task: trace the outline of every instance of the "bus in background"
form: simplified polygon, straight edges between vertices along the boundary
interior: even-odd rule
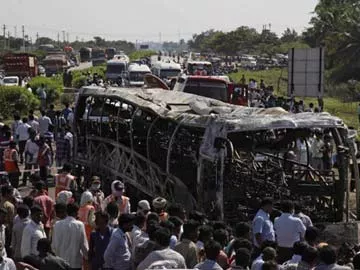
[[[79,50],[80,58],[80,62],[87,62],[91,61],[92,57],[92,49],[90,48],[86,48],[84,47]]]
[[[129,68],[128,69],[128,85],[131,87],[142,87],[144,84],[144,76],[147,74],[151,74],[151,70],[150,69],[147,65],[134,63],[135,64],[130,64]]]
[[[158,61],[152,66],[151,70],[153,74],[163,80],[167,85],[171,85],[171,80],[176,77],[181,73],[181,65],[172,61]]]
[[[92,65],[94,66],[98,66],[104,64],[106,61],[106,57],[105,50],[103,49],[98,48],[94,48],[93,50],[92,48]]]
[[[115,57],[116,52],[116,48],[107,48],[105,51],[106,59],[109,60],[113,59],[114,55]]]
[[[128,70],[128,62],[126,61],[114,59],[115,60],[111,60],[107,61],[106,66],[106,70],[105,74],[106,80],[111,80],[109,81],[117,82],[121,80],[123,82],[125,77],[126,77]]]
[[[186,68],[188,75],[210,76],[213,75],[213,66],[211,62],[205,61],[197,61],[189,60],[186,64]]]
[[[181,74],[183,75],[179,76],[173,89],[173,91],[179,91],[187,93],[195,94],[197,95],[215,99],[225,102],[230,103],[229,94],[230,90],[229,89],[229,85],[226,80],[218,77],[210,76],[197,76]]]

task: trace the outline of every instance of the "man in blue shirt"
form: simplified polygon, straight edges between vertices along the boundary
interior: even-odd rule
[[[109,268],[115,270],[131,270],[132,266],[131,259],[131,254],[129,246],[128,239],[125,232],[131,232],[135,218],[135,215],[131,214],[121,214],[118,220],[118,228],[113,233],[111,237],[110,242],[104,253],[105,268]]]
[[[273,204],[271,199],[264,199],[261,203],[261,207],[256,214],[255,218],[253,220],[252,224],[253,238],[254,246],[258,249],[260,249],[262,243],[266,240],[275,241],[275,232],[274,230],[272,221],[270,219],[270,214],[272,211]]]

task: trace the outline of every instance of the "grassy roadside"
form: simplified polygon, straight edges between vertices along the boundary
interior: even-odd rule
[[[275,90],[275,94],[281,96],[286,95],[287,89],[287,69],[273,69],[269,70],[257,71],[240,70],[239,72],[229,75],[235,82],[239,82],[243,74],[244,74],[247,81],[251,78],[255,79],[259,83],[262,78],[266,85],[272,85]],[[358,102],[344,102],[336,98],[329,97],[325,97],[324,100],[325,111],[340,118],[349,126],[359,129],[360,127],[358,118],[357,114],[357,110]],[[303,98],[304,102],[308,105],[310,103],[317,104],[317,98]]]

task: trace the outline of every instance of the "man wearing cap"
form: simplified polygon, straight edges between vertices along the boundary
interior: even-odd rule
[[[71,165],[69,164],[64,164],[62,171],[60,174],[56,174],[55,177],[55,197],[57,197],[58,193],[59,193],[64,190],[73,191],[77,189],[77,184],[74,176],[70,174],[71,169]]]
[[[101,186],[101,182],[99,177],[97,176],[93,176],[91,179],[91,184],[89,188],[89,190],[92,194],[94,198],[94,206],[96,210],[97,211],[101,210],[101,207],[104,201],[105,195],[104,197],[104,193],[100,190]]]
[[[8,174],[11,185],[16,188],[18,187],[19,181],[20,172],[18,164],[19,160],[19,156],[18,152],[16,148],[16,142],[14,141],[10,141],[9,147],[4,151],[4,157],[3,155],[4,164],[4,168],[5,170]]]
[[[105,212],[107,205],[111,202],[115,202],[118,206],[119,211],[119,215],[127,213],[125,214],[130,213],[130,200],[127,196],[123,196],[124,190],[124,183],[119,180],[115,180],[112,184],[111,186],[112,194],[105,198],[104,200],[103,207],[102,207]]]
[[[112,234],[109,244],[106,249],[104,255],[104,262],[105,260],[104,268],[107,269],[107,268],[115,270],[130,270],[132,267],[131,254],[129,246],[128,239],[126,233],[131,231],[134,223],[135,217],[134,215],[125,213],[121,215],[118,219],[119,227]]]
[[[143,213],[146,217],[149,214],[151,209],[150,204],[147,200],[142,200],[138,202],[137,211],[137,213]]]
[[[154,211],[158,214],[161,221],[166,221],[168,218],[168,213],[165,211],[167,203],[167,200],[161,197],[158,197],[154,199],[152,203]]]

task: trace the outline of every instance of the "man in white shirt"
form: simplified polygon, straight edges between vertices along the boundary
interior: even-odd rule
[[[170,243],[171,234],[169,230],[165,228],[160,228],[162,229],[157,230],[155,234],[155,239],[157,244],[161,246],[160,250],[153,251],[141,262],[137,268],[137,270],[144,270],[148,268],[155,263],[159,266],[160,263],[163,266],[170,266],[174,269],[186,269],[186,265],[184,257],[180,254],[169,247]]]
[[[22,123],[19,124],[16,130],[16,136],[19,146],[20,163],[22,164],[24,160],[24,151],[26,142],[29,138],[29,134],[28,130],[32,127],[27,123],[28,121],[28,120],[25,116],[22,120]]]
[[[302,212],[302,207],[300,203],[301,202],[296,202],[295,204],[294,202],[295,212],[294,217],[296,217],[300,219],[302,221],[306,228],[313,227],[313,224],[311,218]]]
[[[40,135],[43,136],[48,130],[49,132],[49,126],[52,125],[51,119],[47,116],[45,111],[43,109],[41,112],[41,116],[38,121],[39,123]]]
[[[283,264],[284,267],[292,265],[298,265],[302,258],[302,255],[305,250],[306,249],[308,245],[307,246],[306,242],[295,242],[293,248],[293,252],[294,254],[291,259],[287,261],[284,263]]]
[[[31,221],[24,229],[21,242],[21,257],[24,258],[25,256],[32,255],[38,255],[37,244],[39,239],[46,238],[46,236],[43,225],[41,221],[43,217],[43,212],[41,207],[37,205],[36,205],[31,208]]]
[[[262,267],[265,261],[269,261],[276,260],[277,255],[276,250],[272,247],[267,247],[263,249],[262,253],[259,257],[254,260],[251,266],[251,270],[262,270]]]
[[[271,199],[265,198],[261,203],[261,207],[256,214],[256,215],[253,220],[252,224],[253,240],[254,245],[256,249],[255,251],[256,255],[260,255],[260,250],[262,243],[266,240],[275,241],[275,233],[272,221],[270,219],[270,213],[272,212],[272,208],[273,204]]]
[[[29,170],[32,170],[32,168],[36,169],[38,168],[37,164],[38,156],[39,149],[38,140],[36,140],[36,134],[34,130],[33,129],[29,129],[30,139],[26,142],[24,151],[25,155],[25,169],[28,172],[24,172],[23,179],[23,186],[26,186],[27,179],[30,174]]]
[[[285,201],[281,203],[282,213],[280,217],[276,218],[274,224],[278,246],[278,263],[282,264],[286,261],[291,259],[293,255],[293,247],[295,242],[302,241],[304,238],[306,229],[304,225],[300,219],[293,216],[294,206],[291,201]]]
[[[2,255],[0,255],[0,269],[3,270],[15,270],[17,269],[15,264],[13,260],[12,259]],[[0,241],[0,254],[3,254],[5,250],[4,244],[5,246],[5,244]]]
[[[311,145],[311,157],[312,155],[311,163],[312,167],[316,170],[322,170],[323,168],[323,155],[324,147],[325,145],[323,139],[322,141],[322,136],[321,131],[316,131],[315,139],[313,141]]]
[[[29,115],[29,119],[28,123],[36,133],[37,135],[40,131],[39,124],[37,120],[36,121],[34,115]]]
[[[86,236],[84,224],[80,221],[76,219],[79,208],[76,204],[67,204],[67,212],[68,216],[64,219],[56,222],[53,229],[52,246],[54,253],[69,263],[71,269],[81,269],[83,264],[83,258],[87,258],[89,248],[88,243]]]

